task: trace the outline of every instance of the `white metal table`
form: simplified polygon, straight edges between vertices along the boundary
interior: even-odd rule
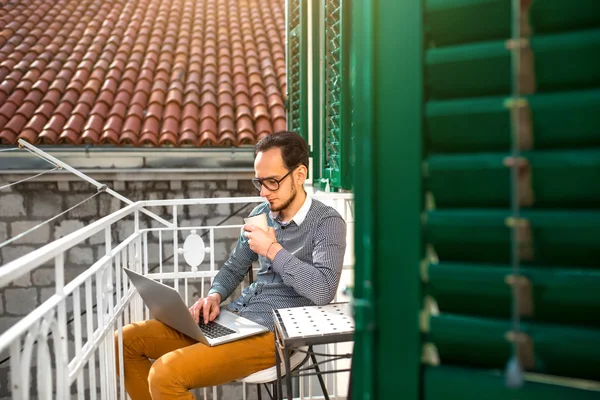
[[[349,372],[349,369],[326,371],[321,371],[318,365],[344,358],[351,358],[353,354],[331,355],[324,355],[330,358],[321,362],[317,362],[316,355],[312,349],[313,345],[338,343],[352,341],[355,328],[350,305],[349,303],[332,303],[324,306],[312,306],[280,309],[274,310],[275,338],[278,392],[283,399],[281,371],[280,363],[283,358],[286,371],[290,371],[290,355],[292,351],[305,351],[299,348],[308,346],[308,353],[312,361],[312,365],[300,368],[296,371],[286,373],[287,399],[292,400],[292,375],[301,376],[317,375],[326,399],[330,399],[321,374],[328,373]],[[314,368],[314,373],[303,372]]]

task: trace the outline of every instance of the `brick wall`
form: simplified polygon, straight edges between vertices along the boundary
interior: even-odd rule
[[[58,183],[23,183],[12,187],[10,191],[0,191],[0,243],[58,214],[97,193],[93,185],[83,182],[62,182]],[[44,245],[91,223],[121,208],[123,203],[106,193],[100,193],[73,210],[14,243],[0,249],[0,266],[5,264]],[[222,180],[218,181],[162,181],[116,182],[110,186],[130,200],[254,196],[256,192],[248,181]],[[54,267],[51,263],[46,266],[39,268],[5,288],[0,288],[0,334],[48,298],[54,291]],[[83,244],[69,251],[65,259],[66,282],[70,281],[102,256],[105,252],[104,233],[100,232],[86,240]],[[217,225],[243,205],[227,205],[197,206],[178,209],[178,218],[181,226]],[[239,230],[228,230],[215,239],[215,255],[217,264],[224,261],[235,244]],[[120,242],[133,232],[132,219],[117,222],[113,227],[113,245]],[[0,364],[0,400],[10,396],[8,381],[8,363]],[[159,247],[157,233],[150,233],[148,251],[151,265],[158,263]],[[229,219],[226,224],[242,224],[242,219],[253,207],[248,205],[240,214]],[[149,209],[166,219],[172,219],[171,208],[156,207]],[[163,259],[168,259],[173,254],[172,235],[168,234],[171,243],[163,243]],[[159,227],[158,223],[142,214],[140,222],[142,227]],[[232,388],[219,388],[225,400]],[[70,349],[74,349],[71,326]],[[0,361],[7,355],[1,354]],[[181,240],[188,234],[182,234]]]

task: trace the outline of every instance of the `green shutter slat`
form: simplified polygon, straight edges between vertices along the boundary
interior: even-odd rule
[[[431,49],[426,52],[426,83],[431,97],[439,99],[454,97],[472,97],[488,95],[509,95],[511,88],[511,57],[505,41],[487,42]],[[530,38],[535,86],[538,91],[559,90],[572,90],[600,86],[600,29],[539,36]]]
[[[510,147],[510,110],[506,107],[507,97],[501,96],[427,102],[426,109],[427,134],[432,152],[463,152],[509,151]],[[594,90],[542,93],[525,96],[530,110],[533,149],[550,149],[563,147],[576,148],[581,147],[600,146],[600,132],[597,127],[600,126],[600,90]]]
[[[600,9],[597,0],[575,0],[570,2],[565,7],[565,0],[533,0],[529,13],[529,19],[534,31],[538,33],[571,30],[576,30],[597,27],[600,20]]]
[[[425,113],[426,130],[431,152],[452,152],[495,151],[509,150],[510,146],[510,111],[504,106],[506,97],[482,97],[484,98],[465,99],[441,101],[431,101],[426,104]]]
[[[428,180],[427,187],[432,193],[436,207],[510,207],[510,188],[511,170],[504,165],[509,153],[499,153],[493,154],[475,153],[466,155],[438,155],[429,157],[427,161]],[[522,157],[528,161],[529,167],[524,170],[520,178],[532,191],[532,203],[526,207],[583,208],[600,208],[600,149],[568,151],[523,152]]]
[[[461,43],[509,38],[511,34],[511,2],[504,0],[427,0],[425,6],[426,38],[431,45],[440,46]],[[530,30],[536,34],[585,29],[597,26],[600,19],[600,9],[596,0],[576,0],[569,2],[566,7],[564,0],[533,0],[529,10],[529,20]]]
[[[556,93],[536,94],[527,97],[531,110],[534,148],[564,148],[600,146],[600,132],[597,127],[600,126],[600,114],[596,111],[600,109],[600,90],[588,90],[579,92],[571,91]]]
[[[452,364],[459,362],[464,365],[483,368],[503,368],[510,357],[512,344],[506,339],[506,333],[513,329],[510,320],[471,317],[451,314],[440,314],[429,319],[430,328],[427,340],[436,346],[440,360],[445,364]],[[594,380],[600,378],[600,369],[597,368],[600,357],[600,330],[590,328],[523,322],[520,329],[529,336],[533,342],[534,365],[530,371],[547,374]]]
[[[510,203],[510,169],[503,165],[503,161],[508,154],[484,154],[478,153],[471,155],[458,155],[452,156],[446,155],[430,156],[427,161],[427,168],[428,176],[426,180],[426,188],[432,193],[436,207],[472,206],[477,207],[508,207]],[[462,190],[455,190],[458,186]]]
[[[535,67],[535,80],[538,91],[563,90],[574,90],[600,86],[600,29],[531,37],[530,43],[533,54]]]
[[[468,97],[506,94],[510,92],[511,69],[510,64],[510,54],[505,45],[504,41],[498,41],[441,48],[429,49],[425,54],[425,62],[426,66],[425,83],[432,98]]]
[[[511,230],[506,223],[511,214],[509,209],[473,209],[451,210],[433,210],[426,214],[426,239],[434,248],[441,261],[487,262],[496,263],[510,263]],[[550,211],[526,210],[521,213],[522,217],[528,221],[531,226],[531,258],[522,262],[527,265],[569,265],[585,267],[600,267],[600,246],[598,245],[600,236],[600,211]]]
[[[452,263],[428,264],[427,271],[427,293],[435,299],[441,312],[448,313],[474,315],[509,319],[512,301],[512,289],[506,282],[506,277],[514,272],[510,265]],[[542,266],[538,268],[524,267],[520,272],[530,280],[532,289],[533,314],[529,319],[538,322],[571,324],[600,327],[600,317],[597,311],[600,307],[600,297],[597,292],[600,285],[600,270],[581,269],[565,266],[551,268]]]
[[[426,38],[430,40],[433,45],[439,46],[457,43],[481,40],[499,39],[510,36],[510,2],[503,0],[426,0],[425,7]],[[485,20],[485,23],[473,23],[473,20]],[[458,25],[462,28],[457,29]]]
[[[427,367],[424,371],[424,400],[516,400],[520,399],[533,400],[596,400],[600,394],[600,389],[592,383],[577,381],[572,383],[568,386],[564,381],[554,377],[539,376],[531,374],[525,374],[525,385],[518,390],[507,387],[505,383],[505,378],[499,370],[488,370],[442,366],[440,367]]]

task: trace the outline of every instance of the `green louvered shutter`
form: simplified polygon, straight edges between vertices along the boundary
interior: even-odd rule
[[[286,0],[286,18],[287,40],[286,62],[287,68],[287,118],[288,130],[296,132],[306,139],[308,138],[308,55],[307,31],[308,27],[307,8],[307,2],[304,0]]]
[[[322,0],[321,5],[321,25],[323,29],[321,51],[321,59],[323,64],[321,98],[321,145],[320,150],[321,182],[329,183],[330,187],[334,189],[352,189],[352,173],[351,169],[353,164],[351,118],[349,62],[350,28],[350,0]]]
[[[425,183],[427,208],[425,225],[426,255],[421,271],[426,293],[422,325],[425,341],[424,400],[537,399],[600,399],[600,210],[600,9],[596,0],[535,0],[521,3],[522,10],[512,9],[510,0],[430,0],[425,3],[424,65]],[[525,369],[525,384],[512,390],[504,373],[513,355]]]

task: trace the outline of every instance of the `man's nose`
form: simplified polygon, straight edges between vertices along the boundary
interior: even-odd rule
[[[265,197],[271,192],[263,185],[261,185],[260,195],[261,197]]]

